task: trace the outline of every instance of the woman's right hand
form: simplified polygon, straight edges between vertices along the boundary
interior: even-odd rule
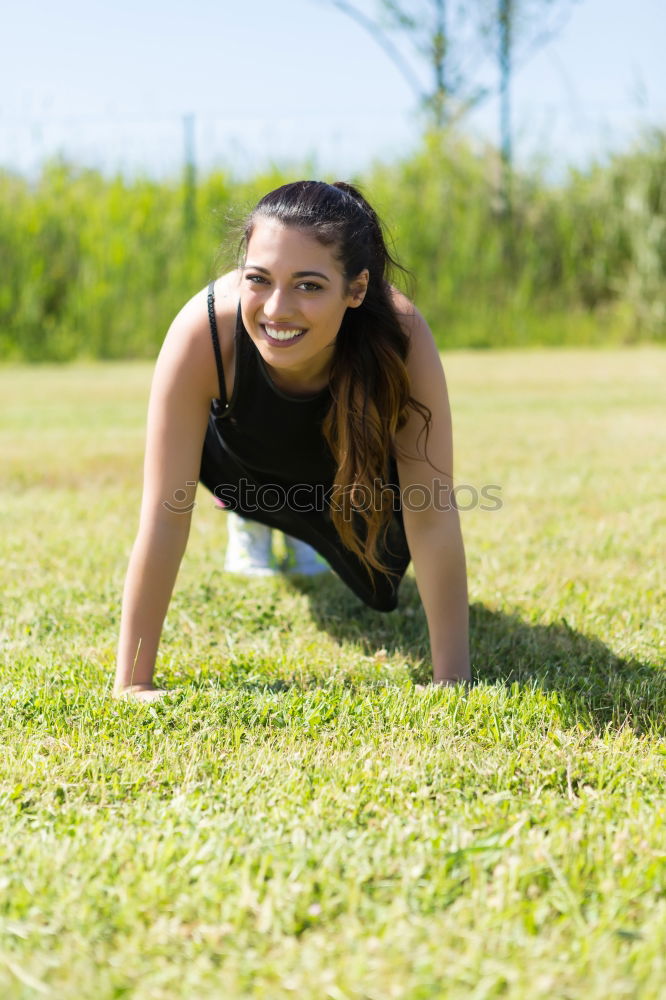
[[[159,354],[152,380],[148,410],[142,499],[138,533],[132,549],[125,581],[114,692],[127,692],[138,700],[153,701],[160,697],[152,682],[161,631],[188,537],[211,402],[219,390],[206,306],[206,293],[203,289],[181,311],[172,323]]]
[[[112,695],[114,699],[121,699],[145,702],[152,702],[157,701],[174,692],[157,688],[151,685],[144,685],[139,684],[119,689],[114,689]]]

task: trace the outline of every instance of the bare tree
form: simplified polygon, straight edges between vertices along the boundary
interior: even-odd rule
[[[500,105],[500,151],[502,167],[502,208],[507,217],[512,217],[512,167],[513,161],[510,94],[513,22],[515,6],[515,0],[498,0],[497,25],[499,38],[498,55],[500,83],[499,87]]]
[[[472,48],[470,4],[452,0],[377,0],[375,15],[369,15],[356,3],[345,0],[327,0],[335,7],[350,17],[369,33],[398,69],[428,114],[433,125],[439,128],[452,124],[489,93],[487,88],[475,86],[471,66],[475,60]],[[407,40],[417,59],[419,65],[425,62],[430,77],[426,83],[392,38],[396,35]],[[465,60],[460,55],[464,46],[452,46],[452,38],[466,37]],[[476,62],[482,55],[483,39],[476,38]]]
[[[412,0],[375,0],[373,15],[362,10],[361,0],[324,0],[357,22],[385,52],[405,79],[423,107],[427,109],[432,124],[437,128],[452,124],[498,90],[500,97],[500,144],[504,163],[511,167],[510,85],[512,74],[560,30],[576,0]],[[480,69],[487,65],[489,57],[499,65],[499,84],[497,88],[481,84],[479,79]],[[395,36],[405,40],[417,57],[417,63],[426,65],[430,79],[426,82],[394,41]]]
[[[535,52],[554,38],[563,26],[577,0],[486,0],[479,24],[480,31],[488,40],[490,51],[496,54],[499,71],[499,119],[500,153],[502,165],[502,200],[504,213],[510,217],[512,209],[513,137],[511,115],[511,86],[514,70],[525,63]]]

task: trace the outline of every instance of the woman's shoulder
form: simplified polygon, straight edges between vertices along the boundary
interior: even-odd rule
[[[213,282],[214,309],[220,345],[233,337],[240,295],[239,278],[239,271],[234,270],[218,278]],[[210,324],[208,310],[208,302],[209,286],[207,285],[195,294],[181,309],[173,322],[192,337],[206,333],[210,340]]]
[[[393,307],[402,327],[410,340],[410,344],[414,342],[431,342],[433,338],[428,324],[414,303],[402,292],[391,285],[390,294]]]
[[[164,343],[163,350],[173,350],[186,355],[190,363],[198,369],[199,380],[204,382],[212,399],[219,396],[219,387],[208,307],[208,286],[205,286],[183,305],[173,321]],[[239,299],[239,271],[232,271],[216,279],[213,286],[214,296],[214,311],[228,399],[233,388],[234,354],[234,337]]]

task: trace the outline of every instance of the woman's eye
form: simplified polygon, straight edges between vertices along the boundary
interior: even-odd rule
[[[313,291],[320,290],[322,286],[314,282],[302,282],[298,287],[303,289],[307,291]]]
[[[246,275],[246,279],[249,283],[254,284],[260,284],[267,283],[267,279],[260,275]]]

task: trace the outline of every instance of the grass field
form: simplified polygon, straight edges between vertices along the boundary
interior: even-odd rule
[[[223,574],[224,518],[201,488],[189,544],[164,632],[156,683],[181,690],[155,706],[110,699],[122,583],[137,522],[149,365],[128,364],[0,369],[2,474],[2,658],[0,738],[0,996],[7,999],[238,998],[337,1000],[536,998],[661,998],[666,992],[666,685],[664,627],[666,440],[666,350],[453,353],[445,362],[454,411],[458,483],[501,487],[502,509],[463,513],[470,585],[474,687],[469,691],[414,686],[430,677],[425,621],[411,574],[403,583],[399,610],[386,616],[366,609],[335,579],[243,581]]]

